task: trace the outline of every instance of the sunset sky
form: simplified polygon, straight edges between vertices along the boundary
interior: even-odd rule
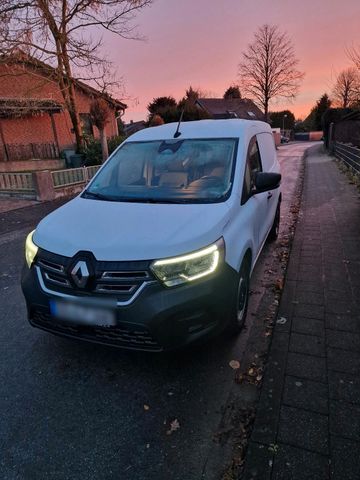
[[[318,98],[325,92],[330,93],[333,80],[341,69],[351,64],[345,53],[346,46],[360,45],[360,0],[304,0],[300,2],[280,0],[219,0],[154,0],[153,5],[140,13],[137,18],[140,33],[147,37],[146,41],[127,41],[108,35],[104,36],[105,47],[111,58],[117,65],[119,74],[123,75],[127,93],[131,98],[127,100],[129,108],[125,116],[125,121],[145,119],[147,114],[146,105],[156,96],[171,95],[180,100],[189,84],[211,92],[213,96],[221,96],[229,85],[237,81],[237,68],[242,52],[253,38],[253,34],[259,26],[265,23],[276,24],[288,33],[293,42],[300,69],[306,74],[298,96],[294,103],[283,102],[270,105],[272,110],[291,109],[297,117],[305,117]]]

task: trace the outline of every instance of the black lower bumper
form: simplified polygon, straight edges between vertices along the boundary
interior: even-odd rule
[[[137,350],[159,351],[176,349],[221,332],[227,325],[234,307],[237,287],[237,273],[225,263],[217,273],[210,277],[187,285],[173,288],[165,288],[159,282],[149,283],[131,305],[116,307],[116,325],[109,327],[104,327],[64,322],[52,316],[50,312],[50,300],[58,298],[42,290],[35,268],[28,269],[25,265],[22,276],[22,289],[26,300],[29,320],[31,325],[56,334],[108,345]]]

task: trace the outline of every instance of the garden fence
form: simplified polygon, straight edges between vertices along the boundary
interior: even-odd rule
[[[349,167],[354,171],[360,175],[360,149],[355,147],[340,143],[341,142],[334,142],[334,153],[336,157],[342,161]]]

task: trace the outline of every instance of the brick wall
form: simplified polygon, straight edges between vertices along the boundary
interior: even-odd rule
[[[54,81],[47,79],[40,75],[26,70],[20,66],[12,66],[0,65],[0,96],[12,98],[27,98],[52,99],[63,104],[63,99],[58,86]],[[55,142],[49,114],[43,114],[41,115],[15,119],[2,119],[1,121],[5,142],[11,144],[44,143]],[[60,147],[62,149],[73,145],[75,141],[75,136],[71,132],[72,126],[70,117],[67,111],[54,114],[54,118]],[[76,89],[76,99],[79,113],[89,113],[90,109],[91,97],[79,89]],[[115,119],[115,113],[113,109],[111,115],[111,119],[106,129],[107,134],[109,137],[117,135],[117,127]],[[99,137],[99,133],[95,127],[94,132],[95,137]],[[0,137],[0,148],[2,142]]]

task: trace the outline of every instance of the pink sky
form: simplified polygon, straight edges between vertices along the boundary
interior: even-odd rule
[[[124,77],[127,94],[139,101],[127,100],[129,108],[125,116],[125,121],[145,119],[147,114],[146,105],[156,96],[171,95],[180,100],[189,84],[211,92],[216,96],[221,96],[227,87],[237,79],[237,66],[241,57],[241,53],[252,40],[254,31],[263,23],[278,24],[282,30],[287,31],[294,44],[300,68],[306,75],[297,98],[292,105],[285,101],[271,105],[272,110],[291,109],[297,117],[305,117],[318,98],[325,92],[330,93],[333,79],[340,70],[350,65],[345,53],[345,48],[353,44],[360,46],[360,0],[304,0],[300,2],[281,0],[225,0],[221,2],[213,0],[155,0],[152,6],[141,12],[137,19],[139,31],[148,38],[146,42],[124,40],[107,34],[104,38],[107,52],[118,67],[118,73]]]

